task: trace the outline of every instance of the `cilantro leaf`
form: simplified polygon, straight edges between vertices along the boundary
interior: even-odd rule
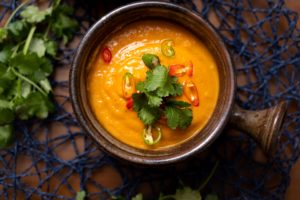
[[[162,113],[158,107],[150,107],[147,103],[147,98],[145,94],[134,94],[132,95],[134,102],[134,107],[133,105],[134,110],[138,113],[138,117],[142,120],[145,125],[151,125],[155,123],[161,116],[161,112]]]
[[[175,93],[174,87],[170,84],[168,83],[163,86],[165,87],[161,87],[156,90],[157,95],[161,97],[167,97],[171,95],[171,93]]]
[[[8,87],[9,89],[10,81],[6,79],[2,79],[1,77],[0,82],[0,94],[4,93],[4,92]]]
[[[7,69],[6,65],[5,65],[1,63],[0,64],[0,77],[4,75],[6,73]]]
[[[154,107],[159,107],[162,103],[163,99],[155,94],[154,92],[147,92],[145,88],[145,83],[143,82],[139,82],[138,84],[137,82],[136,89],[140,92],[142,92],[146,95],[147,99],[144,99],[148,102],[149,106]]]
[[[48,97],[43,96],[40,92],[33,92],[29,94],[27,98],[23,99],[17,106],[16,104],[16,113],[19,118],[23,120],[26,120],[32,117],[36,117],[42,119],[46,118],[48,115],[50,111],[51,113],[54,109],[53,105],[48,98]]]
[[[20,41],[25,38],[24,37],[28,36],[26,34],[28,30],[28,24],[24,21],[18,20],[14,22],[13,22],[8,25],[7,30],[12,34],[13,38],[14,39],[18,41]]]
[[[175,100],[174,99],[170,99],[167,101],[167,105],[172,106],[177,106],[181,108],[191,107],[190,106],[192,105],[188,103],[187,102]]]
[[[55,57],[57,52],[57,43],[51,40],[49,40],[45,42],[45,45],[47,54],[52,55],[50,56]]]
[[[12,107],[12,105],[13,103],[4,99],[0,99],[0,110],[3,109],[7,109],[7,108],[11,109]]]
[[[71,7],[67,6],[63,5],[65,6],[58,6],[54,11],[53,15],[53,19],[51,22],[51,29],[55,34],[58,37],[63,39],[64,44],[66,44],[73,35],[78,26],[78,25],[77,21],[71,18],[70,16],[73,12],[73,10]]]
[[[175,129],[179,126],[181,115],[180,117],[181,112],[180,109],[178,109],[174,107],[166,107],[165,112],[165,114],[167,118],[167,122],[169,127],[173,129]]]
[[[153,91],[159,88],[163,88],[165,85],[168,79],[168,71],[166,67],[162,66],[156,66],[152,71],[148,71],[147,73],[147,77],[145,83],[145,89],[148,91]]]
[[[6,28],[0,28],[0,43],[2,43],[8,36],[8,32]]]
[[[161,116],[160,111],[158,108],[154,108],[149,106],[146,106],[142,108],[138,113],[138,117],[142,120],[145,125],[151,125],[155,123],[160,117]]]
[[[42,88],[47,92],[45,93],[48,93],[52,91],[52,88],[48,79],[47,78],[42,80],[39,82],[39,83]]]
[[[13,126],[11,124],[7,124],[7,125],[0,126],[0,148],[6,147],[7,146],[12,143],[13,139]]]
[[[7,68],[3,65],[0,65],[0,94],[1,94],[7,90],[7,89],[11,88],[13,84],[12,85],[14,78],[15,80],[15,77],[13,73]]]
[[[53,65],[52,65],[50,60],[45,57],[43,57],[39,59],[40,63],[40,67],[41,71],[44,71],[42,72],[46,75],[44,76],[49,76],[53,71]]]
[[[173,196],[175,200],[200,200],[202,199],[201,196],[200,192],[196,190],[193,190],[189,187],[185,187],[181,189],[177,189],[175,195]]]
[[[30,52],[36,53],[39,57],[43,57],[45,55],[46,49],[46,45],[43,39],[37,38],[33,38],[32,40],[29,48]]]
[[[158,97],[177,96],[181,96],[182,94],[182,85],[177,81],[179,80],[175,77],[170,77],[168,74],[168,69],[164,66],[156,66],[152,71],[148,71],[147,73],[146,80],[137,84],[137,90],[141,92],[155,92],[155,93]]]
[[[181,96],[182,94],[182,88],[181,84],[177,83],[171,83],[168,79],[166,83],[163,87],[157,89],[157,95],[161,97],[174,96]]]
[[[164,86],[164,87],[158,89],[157,92],[158,95],[163,97],[170,96],[181,96],[183,92],[183,88],[181,84],[179,83],[177,78],[175,77],[168,77],[168,78]]]
[[[144,94],[139,93],[135,93],[132,95],[133,101],[134,99],[134,103],[133,107],[136,112],[139,112],[143,107],[147,105],[147,100]]]
[[[190,109],[184,108],[186,109],[180,109],[176,107],[172,106],[166,106],[165,111],[165,116],[167,117],[167,121],[168,125],[170,128],[175,129],[178,127],[183,129],[188,127],[191,124],[192,120],[192,110]]]
[[[145,82],[138,82],[136,86],[136,90],[140,92],[146,92],[145,87]]]
[[[44,57],[40,57],[35,53],[29,53],[25,55],[21,52],[14,57],[10,60],[10,66],[11,66],[18,69],[20,73],[24,74],[25,75],[32,75],[30,76],[33,81],[38,82],[43,79],[44,79],[52,73],[53,69],[53,67],[51,63],[48,59]]]
[[[0,62],[3,63],[7,63],[7,62],[11,56],[12,54],[12,47],[10,46],[5,46],[0,52]]]
[[[181,84],[177,83],[174,83],[172,84],[174,88],[174,92],[170,93],[172,96],[182,96],[183,92],[183,86]]]
[[[51,8],[48,8],[44,10],[40,10],[37,6],[31,5],[29,6],[27,6],[20,14],[21,17],[26,21],[30,23],[38,23],[43,21],[44,19],[45,21],[46,16],[51,14],[52,10]]]
[[[46,76],[40,69],[36,71],[31,75],[27,77],[31,78],[30,79],[36,83],[38,83],[42,80],[46,79]]]
[[[193,190],[189,187],[184,187],[180,189],[177,189],[175,194],[171,195],[167,195],[165,196],[161,193],[159,197],[159,200],[167,199],[180,200],[202,200],[202,198],[200,192],[197,190]]]
[[[4,74],[3,73],[1,79],[3,79],[14,80],[16,77],[14,73],[12,72],[10,68],[6,68],[6,70]]]
[[[111,199],[114,200],[125,200],[125,197],[121,196],[111,196]]]
[[[60,13],[64,13],[65,15],[70,16],[74,13],[74,9],[70,6],[63,4],[65,5],[62,5],[56,6],[56,8],[54,12],[55,12],[54,14]]]
[[[31,93],[32,89],[31,85],[29,83],[25,82],[22,83],[22,88],[21,95],[22,97],[27,98],[30,93]]]
[[[76,193],[76,200],[84,200],[86,196],[86,192],[83,190],[81,191]]]
[[[193,118],[192,110],[190,109],[181,109],[181,120],[179,124],[179,127],[183,129],[188,128],[186,127],[190,126],[191,123]]]
[[[159,107],[162,103],[163,99],[160,97],[159,97],[152,93],[145,93],[148,100],[148,105],[151,107]]]
[[[133,199],[130,200],[143,200],[143,195],[140,193],[135,196],[131,198]]]
[[[16,68],[23,74],[28,75],[32,74],[39,69],[40,65],[40,61],[38,55],[35,53],[29,53],[25,55],[21,52],[14,57],[10,60],[10,64],[11,66]]]
[[[17,96],[18,94],[19,96],[19,88],[18,81],[17,79],[15,80],[10,81],[9,85],[4,91],[1,95],[1,99],[4,99],[10,101],[11,104],[12,105],[14,105],[14,101],[11,101],[12,99],[13,98]]]
[[[8,108],[5,108],[1,109],[0,107],[0,125],[3,125],[11,123],[14,119],[15,118],[14,113],[14,111]]]

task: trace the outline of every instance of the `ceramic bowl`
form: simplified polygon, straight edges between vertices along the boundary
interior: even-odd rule
[[[272,148],[278,135],[286,108],[285,103],[281,103],[269,109],[258,111],[247,111],[240,108],[234,104],[235,91],[236,87],[236,79],[232,62],[227,49],[220,37],[212,27],[204,20],[200,16],[189,10],[174,4],[158,2],[141,2],[127,5],[112,11],[96,22],[89,30],[82,39],[74,59],[70,73],[70,90],[73,108],[78,120],[84,129],[91,135],[101,148],[113,155],[131,162],[149,165],[154,165],[167,164],[177,162],[205,149],[220,135],[225,126],[229,123],[253,136],[258,141],[265,152],[269,152]],[[147,150],[135,148],[122,143],[105,130],[102,125],[98,122],[90,108],[86,90],[87,66],[91,62],[92,56],[96,49],[106,41],[109,35],[120,30],[125,26],[137,20],[150,19],[158,19],[165,20],[183,27],[191,32],[201,40],[209,50],[215,59],[218,68],[220,83],[220,91],[216,107],[211,118],[203,129],[191,139],[176,146],[164,149],[154,150]]]

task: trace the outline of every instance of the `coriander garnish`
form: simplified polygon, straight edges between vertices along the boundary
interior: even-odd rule
[[[136,89],[138,92],[133,94],[132,96],[134,104],[133,109],[137,112],[140,119],[146,126],[143,133],[144,140],[146,144],[151,145],[156,144],[159,140],[152,138],[151,131],[151,127],[153,130],[154,127],[159,128],[154,124],[163,117],[167,118],[167,123],[170,128],[173,129],[179,128],[184,129],[188,127],[191,123],[193,118],[192,113],[191,106],[188,102],[179,101],[173,98],[183,95],[183,86],[179,82],[177,77],[169,75],[169,69],[163,65],[159,64],[155,66],[148,66],[149,65],[148,61],[154,58],[159,60],[158,56],[151,54],[147,54],[143,56],[143,60],[145,63],[151,70],[147,71],[146,80],[138,83],[137,82]],[[159,139],[161,138],[161,131],[157,131],[159,132]],[[150,62],[151,65],[154,62]]]
[[[62,39],[64,44],[72,37],[77,26],[77,22],[71,18],[72,12],[72,8],[64,5],[59,5],[61,0],[54,0],[51,6],[42,10],[33,5],[25,6],[29,2],[26,1],[16,8],[5,24],[5,26],[0,28],[0,147],[5,147],[11,143],[13,136],[13,122],[15,118],[22,120],[26,120],[34,117],[42,119],[46,118],[49,114],[54,111],[54,106],[51,101],[50,94],[52,90],[48,77],[52,74],[53,67],[50,59],[55,59],[57,52],[57,43],[52,38]],[[21,11],[20,16],[15,17],[15,14]],[[18,20],[11,21],[16,17]]]

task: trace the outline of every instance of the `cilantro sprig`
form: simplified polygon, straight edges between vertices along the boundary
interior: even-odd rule
[[[178,81],[177,77],[171,76],[169,74],[168,68],[162,65],[158,64],[153,68],[151,65],[151,69],[147,71],[146,80],[138,83],[137,82],[136,89],[140,92],[133,94],[134,106],[134,110],[138,113],[138,117],[142,120],[145,125],[153,125],[164,115],[167,119],[168,126],[172,129],[181,128],[183,129],[188,127],[192,121],[192,111],[190,108],[190,104],[186,102],[175,100],[174,97],[182,96],[183,92],[183,87]],[[143,58],[147,57],[144,54]],[[152,54],[150,54],[153,56],[158,57]]]
[[[78,200],[82,200],[86,199],[86,191],[84,190],[82,190],[78,192],[77,191],[75,199]]]
[[[27,120],[34,117],[42,119],[48,117],[49,113],[54,112],[54,106],[51,100],[52,87],[48,79],[54,69],[51,60],[56,59],[58,45],[53,38],[61,39],[65,45],[71,38],[73,33],[77,27],[77,22],[71,18],[72,12],[72,8],[64,5],[60,5],[60,0],[56,0],[47,8],[43,10],[34,5],[27,5],[28,1],[23,2],[19,7],[14,10],[6,22],[4,26],[0,28],[0,147],[4,147],[10,144],[13,140],[13,124],[14,119]],[[16,15],[20,10],[20,15]]]
[[[132,97],[134,102],[133,109],[137,112],[138,116],[143,123],[147,126],[154,126],[155,123],[164,116],[166,117],[168,126],[172,129],[180,128],[183,129],[187,128],[191,124],[193,117],[191,107],[189,103],[177,100],[173,98],[183,95],[183,86],[179,82],[177,77],[171,76],[169,74],[169,69],[165,66],[160,64],[159,59],[156,55],[150,54],[145,54],[142,58],[145,64],[150,69],[147,72],[145,81],[137,83],[136,88],[138,92],[133,94]],[[155,62],[151,61],[155,58]]]
[[[173,194],[165,195],[162,193],[159,194],[158,200],[207,200],[219,200],[219,198],[217,194],[211,193],[207,194],[203,199],[202,192],[202,191],[206,186],[213,176],[219,164],[219,161],[217,161],[211,170],[209,174],[202,184],[197,189],[193,189],[190,187],[186,186],[185,187],[181,181],[181,187],[176,189],[176,192]],[[139,193],[137,194],[130,199],[132,200],[143,200],[143,193]],[[112,200],[124,200],[125,198],[126,197],[120,196],[112,196]]]

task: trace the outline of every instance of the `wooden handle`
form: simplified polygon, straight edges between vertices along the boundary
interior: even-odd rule
[[[234,104],[233,112],[230,119],[230,124],[235,128],[242,131],[247,133],[255,139],[260,145],[265,153],[269,155],[273,153],[275,149],[275,145],[280,137],[279,132],[282,126],[287,107],[285,102],[280,102],[279,104],[267,109],[255,111],[245,110]]]

